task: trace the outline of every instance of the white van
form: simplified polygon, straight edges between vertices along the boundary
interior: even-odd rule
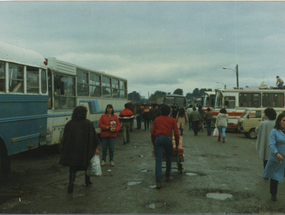
[[[257,135],[255,131],[256,127],[258,127],[259,123],[265,119],[264,116],[264,110],[267,108],[249,108],[245,110],[241,116],[238,121],[238,131],[242,132],[247,137],[254,139],[258,136]],[[285,112],[285,108],[274,108],[278,116],[280,113]]]

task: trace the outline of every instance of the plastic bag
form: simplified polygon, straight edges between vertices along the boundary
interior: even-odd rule
[[[219,136],[219,132],[218,128],[215,128],[213,134],[213,136]]]
[[[99,155],[96,154],[91,158],[90,163],[87,168],[86,174],[90,176],[101,176],[102,174],[100,162],[100,158]]]

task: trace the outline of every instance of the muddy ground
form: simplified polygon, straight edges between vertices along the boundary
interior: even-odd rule
[[[192,131],[184,130],[183,144],[185,159],[183,163],[183,171],[181,175],[176,168],[172,170],[173,177],[169,183],[163,181],[161,190],[155,189],[154,160],[151,153],[152,147],[150,140],[150,131],[134,129],[131,135],[131,142],[123,146],[122,132],[119,132],[115,147],[115,167],[107,166],[102,167],[102,177],[91,177],[93,184],[89,187],[84,187],[84,173],[78,171],[73,194],[67,194],[68,178],[68,168],[58,165],[60,155],[55,147],[43,147],[39,149],[17,155],[12,157],[11,174],[0,176],[0,213],[19,214],[88,214],[127,213],[138,214],[185,213],[189,214],[198,213],[253,213],[258,214],[285,213],[285,188],[284,183],[279,183],[277,202],[271,202],[269,191],[269,180],[264,180],[262,176],[263,167],[262,160],[258,158],[255,148],[255,140],[248,139],[239,133],[227,132],[226,143],[217,142],[215,137],[207,136],[205,131],[194,136]],[[100,155],[101,157],[101,146],[99,146]],[[174,168],[178,163],[173,163]]]

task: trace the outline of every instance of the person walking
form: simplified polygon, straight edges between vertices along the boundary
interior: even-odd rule
[[[191,118],[193,127],[194,135],[197,136],[198,132],[198,126],[200,122],[201,119],[200,114],[196,109],[196,107],[193,107],[193,111],[190,113],[189,118]]]
[[[211,125],[213,113],[210,108],[207,108],[207,110],[204,114],[204,118],[206,122],[207,130],[207,135],[210,136],[211,134]]]
[[[83,106],[77,106],[73,111],[72,118],[65,126],[63,135],[61,143],[63,147],[62,150],[62,154],[60,159],[59,164],[70,167],[69,172],[69,178],[68,193],[72,193],[73,191],[76,174],[77,171],[85,171],[85,182],[86,186],[92,184],[90,177],[86,173],[87,166],[88,166],[92,157],[94,156],[97,146],[101,143],[98,137],[93,124],[90,120],[86,119],[87,108]]]
[[[113,105],[109,104],[106,106],[105,113],[100,117],[99,122],[99,127],[101,128],[101,132],[100,136],[102,141],[102,159],[101,166],[102,166],[106,165],[106,161],[107,149],[109,149],[109,155],[110,165],[112,166],[116,165],[114,163],[114,148],[115,140],[117,136],[117,133],[120,129],[121,124],[120,123],[118,118],[114,113]]]
[[[144,122],[145,130],[148,129],[149,129],[149,113],[150,109],[149,108],[145,103],[143,111],[143,116]]]
[[[276,113],[274,109],[272,108],[266,108],[264,111],[265,117],[265,121],[260,122],[260,123],[256,129],[257,137],[256,144],[256,148],[258,152],[259,156],[263,161],[263,162],[264,169],[267,163],[271,152],[269,146],[269,138],[271,130],[273,129],[275,125]]]
[[[202,132],[203,132],[204,124],[204,120],[205,122],[204,117],[204,113],[205,113],[203,109],[202,110],[202,106],[199,106],[198,112],[200,113],[200,120]]]
[[[277,200],[277,194],[278,182],[283,182],[284,178],[285,167],[285,163],[283,160],[285,156],[285,113],[282,113],[278,115],[274,128],[274,129],[271,130],[269,138],[269,145],[271,153],[268,161],[264,170],[263,175],[264,178],[270,178],[270,190],[271,198],[272,202]]]
[[[138,116],[136,117],[137,123],[137,129],[141,129],[142,116],[143,110],[143,106],[140,106],[138,113]]]
[[[183,136],[183,129],[187,128],[186,127],[186,123],[188,123],[188,118],[185,113],[185,109],[184,108],[180,108],[177,114],[176,118],[178,129],[180,129],[180,135]]]
[[[151,109],[149,114],[150,122],[151,126],[150,126],[152,130],[153,123],[156,118],[161,115],[161,112],[158,107],[158,104],[153,104],[153,108]]]
[[[122,123],[123,133],[123,144],[129,143],[130,141],[130,131],[132,122],[134,118],[133,113],[129,108],[129,104],[127,103],[124,105],[125,109],[121,111],[119,115],[119,119],[120,119]]]
[[[190,131],[193,127],[192,122],[192,118],[191,120],[190,115],[193,110],[192,105],[189,105],[189,106],[186,113],[187,113],[189,125],[189,129]]]
[[[219,131],[219,135],[217,140],[220,141],[221,139],[221,135],[222,137],[222,142],[225,143],[225,135],[226,137],[225,133],[227,126],[228,120],[228,116],[227,112],[225,108],[222,108],[220,111],[220,112],[217,117],[216,122],[216,127],[217,127]]]
[[[161,190],[162,186],[162,170],[163,148],[166,156],[166,181],[169,182],[171,178],[171,169],[173,149],[172,138],[172,133],[174,132],[176,148],[178,151],[179,141],[179,133],[176,121],[175,119],[169,116],[170,112],[170,107],[164,104],[161,108],[162,115],[155,119],[151,133],[151,138],[154,148],[156,161],[155,166],[156,188]]]
[[[284,84],[283,80],[278,76],[276,76],[277,81],[276,84],[278,87],[278,88],[282,88]]]

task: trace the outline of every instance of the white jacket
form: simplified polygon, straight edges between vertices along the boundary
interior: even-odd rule
[[[225,127],[227,127],[228,119],[228,114],[220,113],[219,113],[216,120],[216,127],[220,126]]]

